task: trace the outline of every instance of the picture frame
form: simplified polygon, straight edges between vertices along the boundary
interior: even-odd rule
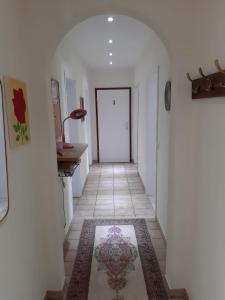
[[[6,127],[5,112],[4,93],[3,82],[0,78],[0,179],[1,177],[0,184],[0,223],[4,221],[8,214],[9,210],[9,194],[8,175],[8,166],[7,155],[6,134]]]
[[[27,87],[26,82],[13,78],[8,77],[4,77],[4,86],[6,107],[9,139],[10,145],[12,148],[20,146],[27,144],[31,141],[30,124],[29,115],[28,102]]]
[[[80,107],[81,109],[85,109],[84,101],[84,97],[81,96],[80,99]],[[81,120],[83,123],[85,121],[85,117],[82,117]]]
[[[60,140],[62,137],[62,128],[61,111],[60,96],[59,81],[53,78],[51,78],[51,97],[53,104],[54,121],[55,125],[55,135],[56,141]]]
[[[169,112],[171,109],[171,82],[169,79],[166,83],[165,89],[164,100],[166,112],[167,111]]]

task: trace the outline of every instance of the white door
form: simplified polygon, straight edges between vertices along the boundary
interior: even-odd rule
[[[146,191],[148,195],[152,196],[153,203],[154,209],[156,208],[157,180],[157,135],[158,127],[157,129],[158,107],[158,72],[153,72],[149,74],[148,80],[147,103],[147,129],[148,127],[147,134],[147,184]]]
[[[98,123],[99,154],[99,162],[130,162],[130,89],[119,89],[105,90],[97,89],[97,101]]]
[[[139,110],[139,89],[138,87],[134,87],[133,89],[132,98],[132,138],[132,159],[135,164],[139,163],[138,162],[138,136]]]

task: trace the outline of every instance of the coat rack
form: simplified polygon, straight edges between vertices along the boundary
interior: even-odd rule
[[[218,71],[219,72],[208,75],[205,75],[201,67],[198,70],[201,76],[201,77],[196,79],[192,79],[189,73],[186,74],[189,81],[191,81],[192,85],[192,99],[212,98],[219,97],[225,97],[225,71],[221,67],[218,59],[215,60],[215,65]]]

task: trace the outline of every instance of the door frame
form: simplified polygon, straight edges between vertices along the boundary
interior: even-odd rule
[[[129,129],[130,127],[129,134],[129,149],[130,163],[132,160],[132,126],[131,121],[132,117],[131,102],[132,92],[132,88],[130,87],[107,87],[103,88],[95,88],[95,98],[96,116],[96,124],[97,142],[97,158],[98,164],[100,161],[99,142],[99,129],[98,110],[98,101],[97,92],[100,90],[128,90],[129,92]]]

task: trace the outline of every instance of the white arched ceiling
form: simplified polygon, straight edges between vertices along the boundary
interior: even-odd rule
[[[114,21],[111,23],[107,22],[107,17],[110,15],[101,15],[87,19],[74,27],[65,37],[67,41],[86,65],[89,69],[101,69],[130,68],[134,67],[145,49],[148,45],[155,42],[155,33],[146,25],[128,16],[116,15],[112,14]],[[113,43],[109,44],[109,39],[113,39]],[[108,65],[110,61],[112,61],[112,65]],[[108,56],[111,51],[112,56]],[[64,39],[60,42],[63,43]]]
[[[166,2],[162,0],[138,1],[133,0],[119,1],[107,0],[103,2],[96,0],[90,1],[86,0],[84,1],[80,0],[74,1],[67,0],[63,1],[56,0],[53,5],[51,1],[29,1],[28,5],[30,14],[29,17],[34,25],[30,28],[32,31],[32,37],[36,43],[40,40],[44,46],[42,51],[47,51],[46,55],[53,56],[55,50],[63,37],[75,26],[91,17],[103,14],[117,14],[126,15],[142,22],[154,30],[166,46],[171,54],[178,45],[177,41],[182,41],[190,32],[190,19],[188,13],[192,11],[193,7],[191,3],[184,0],[179,1],[173,0]]]

